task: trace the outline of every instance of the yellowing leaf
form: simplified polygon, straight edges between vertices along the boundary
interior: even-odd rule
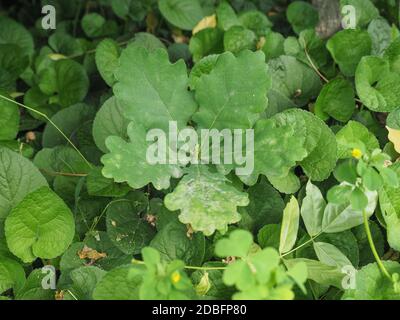
[[[204,17],[194,28],[192,32],[193,36],[194,35],[204,29],[209,28],[215,28],[217,25],[216,16],[215,14],[213,15]]]
[[[68,58],[64,55],[57,53],[52,53],[47,56],[51,59],[51,60],[56,61],[64,59],[66,59]]]
[[[107,257],[107,254],[105,253],[100,253],[97,251],[93,249],[86,246],[82,249],[82,250],[78,252],[78,255],[80,259],[89,259],[93,261],[96,261],[103,258]]]
[[[386,127],[389,132],[388,138],[394,145],[395,150],[399,153],[400,153],[400,130],[392,129],[388,127]]]

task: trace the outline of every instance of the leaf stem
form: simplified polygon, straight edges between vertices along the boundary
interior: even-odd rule
[[[57,172],[49,171],[45,169],[41,169],[39,170],[49,175],[54,176],[58,176],[75,177],[84,177],[88,176],[88,174],[82,173],[73,173]]]
[[[23,108],[31,111],[42,117],[52,125],[64,138],[73,148],[86,163],[91,170],[92,166],[89,161],[88,161],[74,144],[60,128],[45,114],[33,108],[13,100],[5,96],[0,94],[0,98],[1,98],[7,101],[15,104]]]
[[[91,54],[95,53],[97,49],[95,49],[97,48],[86,51],[85,52],[72,55],[65,57],[67,59],[73,59],[77,58],[86,54]],[[133,40],[131,39],[129,40],[123,41],[119,43],[116,44],[120,47],[121,47],[128,44]]]
[[[317,238],[324,232],[322,231],[316,235],[312,237],[308,240],[302,244],[295,248],[281,255],[281,259],[282,258],[298,250],[312,242]]]
[[[393,280],[390,274],[385,267],[382,262],[377,251],[372,237],[371,230],[369,224],[369,220],[368,218],[365,210],[363,210],[363,214],[364,224],[365,229],[369,244],[372,252],[378,265],[378,266],[383,274],[392,282],[393,282]]]
[[[311,58],[309,54],[305,42],[304,45],[304,50],[307,58],[309,62],[314,70],[320,77],[322,79],[327,83],[329,83],[329,81],[319,70],[315,65]]]

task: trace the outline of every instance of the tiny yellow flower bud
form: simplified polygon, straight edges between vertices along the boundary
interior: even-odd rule
[[[180,273],[176,271],[177,272],[174,272],[171,276],[171,280],[173,284],[177,284],[181,279],[181,277]]]
[[[353,157],[357,159],[361,159],[363,155],[362,151],[359,149],[353,149],[351,154],[352,154]]]

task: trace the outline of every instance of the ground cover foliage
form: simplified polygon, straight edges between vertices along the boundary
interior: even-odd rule
[[[17,1],[0,6],[0,299],[80,300],[129,299],[313,299],[317,300],[358,299],[384,300],[400,298],[400,99],[400,39],[397,1],[388,0],[340,0],[339,9],[346,7],[343,25],[355,23],[351,28],[339,29],[327,38],[317,32],[321,13],[311,2],[276,0],[68,0]],[[151,129],[169,130],[172,121],[179,129],[254,130],[254,171],[238,175],[239,163],[206,164],[194,161],[152,164],[145,160],[150,143],[145,136]],[[201,159],[203,145],[194,145],[183,150],[189,159]],[[51,8],[55,9],[56,29],[43,28],[51,23]],[[248,141],[243,139],[243,148],[234,152],[245,152]]]

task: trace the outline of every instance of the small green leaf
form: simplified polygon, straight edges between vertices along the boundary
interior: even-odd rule
[[[346,29],[338,32],[327,41],[327,48],[335,61],[344,75],[349,77],[354,76],[357,67],[362,57],[370,55],[372,48],[372,42],[370,36],[367,31],[354,29]],[[349,43],[352,43],[351,50],[349,50]]]
[[[336,120],[343,122],[349,121],[355,109],[355,93],[352,84],[348,81],[342,78],[336,78],[324,86],[320,94],[316,103],[315,108],[327,114]]]
[[[0,255],[0,295],[9,289],[14,289],[17,293],[21,289],[25,282],[25,272],[22,266],[17,262],[11,259],[4,256]]]
[[[198,0],[158,0],[158,5],[160,10],[162,14],[167,20],[169,22],[175,26],[184,30],[192,30],[203,17],[202,9]]]
[[[215,251],[218,257],[228,257],[230,256],[244,258],[247,256],[253,243],[253,239],[252,235],[248,231],[240,230],[235,230],[229,234],[229,238],[222,239],[218,241],[215,247]]]
[[[290,201],[284,210],[281,230],[280,239],[279,251],[282,255],[282,253],[286,253],[292,249],[296,241],[299,225],[299,206],[296,198],[293,195]]]
[[[21,155],[6,148],[0,148],[0,177],[3,182],[0,186],[0,221],[5,219],[8,215],[11,209],[21,202],[25,196],[39,188],[48,185],[46,180],[36,167],[28,160]]]
[[[353,209],[358,210],[363,210],[367,207],[368,203],[368,199],[364,192],[359,188],[357,186],[352,192],[350,196],[350,202],[352,206]]]
[[[306,29],[312,29],[316,27],[319,21],[319,15],[317,9],[310,4],[304,1],[294,1],[288,6],[286,14],[287,18],[293,29],[297,34]]]
[[[106,83],[110,86],[114,84],[116,80],[114,74],[115,71],[118,67],[120,53],[120,49],[115,41],[111,39],[104,39],[97,45],[96,50],[95,57],[96,65],[98,69],[100,74]]]
[[[314,242],[313,245],[315,251],[317,255],[319,260],[323,263],[327,265],[337,267],[340,269],[346,266],[352,266],[352,263],[350,261],[338,248],[331,244],[322,242]]]
[[[308,233],[312,237],[320,233],[322,229],[322,222],[324,210],[326,206],[326,203],[318,187],[314,185],[309,181],[306,187],[306,196],[303,200],[301,210],[301,214]]]

